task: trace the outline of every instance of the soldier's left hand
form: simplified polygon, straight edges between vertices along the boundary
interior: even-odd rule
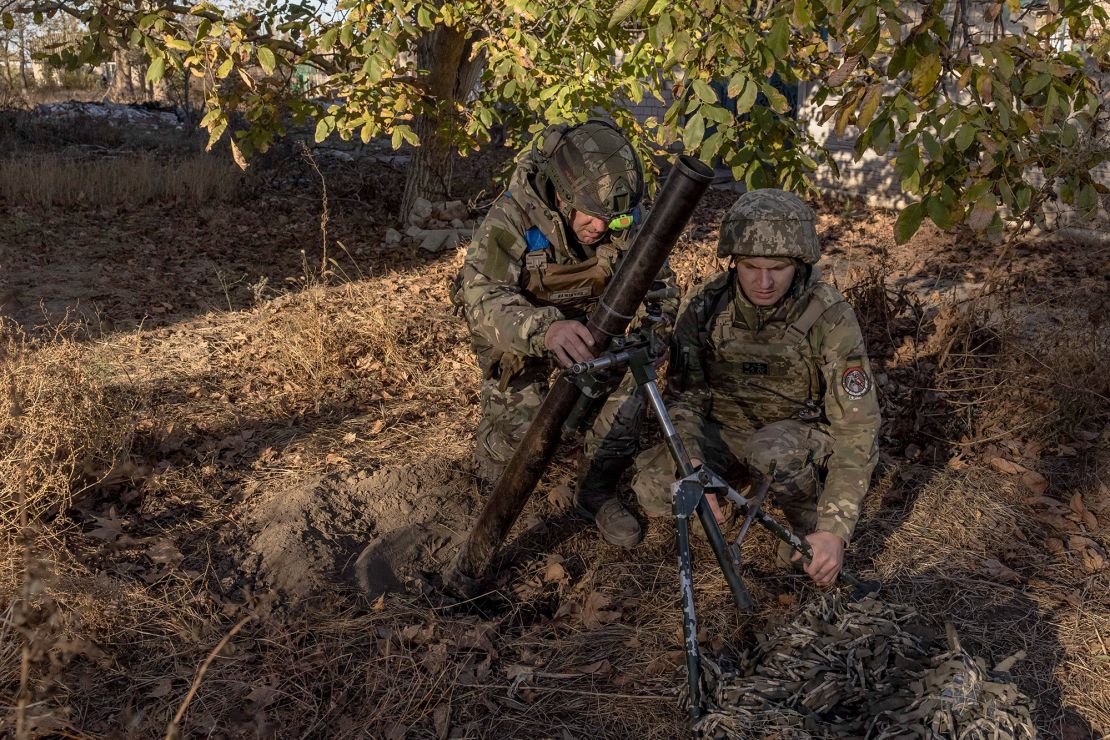
[[[805,537],[812,550],[812,558],[809,564],[804,567],[806,571],[818,586],[826,587],[834,584],[843,564],[844,541],[837,535],[824,531],[817,531]]]

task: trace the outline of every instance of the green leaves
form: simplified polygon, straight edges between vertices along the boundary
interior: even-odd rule
[[[265,74],[269,75],[273,73],[276,66],[276,60],[274,52],[264,45],[257,48],[257,56],[259,64],[262,68]]]
[[[148,68],[145,78],[146,83],[151,84],[157,83],[163,78],[165,70],[165,58],[160,56],[153,60]]]
[[[925,97],[933,90],[941,72],[941,63],[939,55],[933,54],[918,61],[911,75],[911,86],[915,94],[919,97]]]
[[[906,243],[918,230],[923,219],[924,211],[922,202],[915,202],[903,209],[900,213],[896,221],[895,228],[895,239],[898,244]]]
[[[685,148],[689,151],[694,151],[701,145],[705,130],[705,121],[701,112],[697,112],[688,119],[683,131],[682,137]]]

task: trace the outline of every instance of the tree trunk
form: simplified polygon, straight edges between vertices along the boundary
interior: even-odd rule
[[[25,32],[25,28],[21,27],[19,33],[20,72],[24,90],[29,90],[34,82],[33,73],[28,75],[28,56]]]
[[[427,105],[414,121],[414,130],[421,143],[415,148],[409,165],[400,212],[401,221],[407,224],[412,207],[419,197],[434,202],[448,199],[455,152],[450,129],[458,123],[449,119],[455,116],[455,104],[464,101],[475,85],[484,63],[483,58],[471,59],[474,37],[464,36],[454,29],[439,26],[422,38],[417,47],[417,68],[428,70],[425,88]]]

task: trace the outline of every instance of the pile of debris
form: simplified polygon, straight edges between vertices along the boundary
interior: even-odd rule
[[[901,738],[958,738],[965,740],[1036,737],[1030,714],[1032,702],[1018,690],[1006,673],[1021,653],[988,670],[984,660],[964,652],[952,627],[948,625],[946,646],[933,637],[923,618],[912,607],[886,604],[871,598],[854,603],[834,593],[811,602],[794,621],[760,637],[759,645],[744,655],[738,671],[724,671],[710,660],[702,660],[707,684],[707,712],[694,727],[697,738],[746,738],[771,736],[790,739],[818,737]]]
[[[476,224],[470,217],[469,209],[463,201],[457,200],[433,203],[419,197],[415,202],[409,216],[409,226],[403,234],[395,229],[389,229],[385,236],[385,247],[396,248],[416,246],[430,253],[437,253],[457,247],[461,242],[471,237]]]
[[[106,120],[113,123],[152,128],[170,127],[177,129],[182,128],[185,113],[181,109],[150,104],[122,104],[105,102],[67,101],[37,105],[35,109],[35,115],[63,119],[92,118]]]

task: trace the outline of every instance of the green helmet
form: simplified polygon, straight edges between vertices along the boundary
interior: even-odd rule
[[[621,131],[609,122],[598,119],[591,119],[586,122],[572,127],[561,125],[549,127],[538,138],[534,146],[540,165],[538,172],[542,194],[549,184],[569,207],[604,220],[613,228],[626,228],[631,225],[633,212],[643,196],[644,180],[641,162],[633,147]]]
[[[820,257],[820,247],[815,226],[814,211],[793,193],[777,189],[760,189],[742,194],[731,207],[721,225],[717,256],[759,257],[796,259],[808,265],[815,265]]]

